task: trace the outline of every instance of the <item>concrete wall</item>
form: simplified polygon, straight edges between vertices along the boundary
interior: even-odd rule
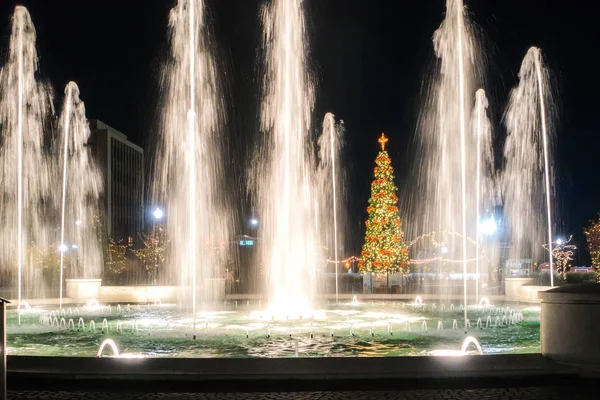
[[[66,287],[66,297],[67,297],[76,301],[99,300],[100,296],[100,290],[102,279],[65,279]]]
[[[180,288],[177,286],[101,286],[99,300],[101,303],[122,302],[120,303],[134,302],[155,302],[158,298],[162,302],[173,302],[177,300]]]
[[[524,286],[519,287],[519,294],[518,301],[522,303],[532,303],[539,304],[540,300],[538,297],[538,292],[549,290],[552,287],[546,286]]]
[[[533,278],[505,278],[505,291],[506,301],[513,302],[518,302],[520,297],[520,287],[526,284],[533,282]]]

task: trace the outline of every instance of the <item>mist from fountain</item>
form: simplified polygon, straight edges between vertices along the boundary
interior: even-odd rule
[[[462,0],[446,0],[446,17],[433,37],[434,48],[438,61],[428,85],[418,123],[418,141],[415,152],[421,155],[414,163],[415,181],[409,183],[411,188],[417,188],[403,206],[403,213],[406,217],[407,237],[417,237],[427,232],[460,232],[460,236],[450,238],[450,242],[444,242],[443,238],[436,238],[442,252],[460,254],[462,267],[464,304],[467,304],[467,273],[475,269],[474,263],[466,261],[474,258],[475,254],[467,250],[467,237],[474,236],[477,223],[475,210],[476,194],[476,162],[467,162],[467,155],[473,154],[476,149],[476,136],[468,133],[472,115],[475,88],[482,85],[483,76],[480,72],[482,59],[475,35]],[[439,257],[439,249],[431,249],[418,244],[412,250],[411,258],[426,258]],[[482,197],[480,203],[487,203]]]
[[[541,52],[538,48],[532,46],[527,53],[521,65],[518,86],[512,90],[505,120],[508,136],[504,147],[505,167],[502,178],[505,217],[511,242],[510,257],[517,260],[530,258],[535,260],[542,256],[542,245],[546,239],[550,243],[548,255],[552,272],[552,205],[554,193],[552,189],[553,173],[550,163],[553,149],[553,122],[555,114],[549,71],[543,64]],[[553,285],[553,273],[551,273],[551,285]],[[537,228],[547,227],[545,231]]]
[[[471,126],[476,143],[476,174],[475,185],[476,195],[475,199],[476,215],[476,253],[475,257],[476,269],[475,301],[477,302],[479,298],[480,274],[481,248],[482,244],[480,227],[482,223],[481,214],[482,206],[492,207],[493,203],[490,199],[494,199],[496,191],[494,173],[495,169],[494,162],[492,130],[488,114],[488,102],[484,89],[479,89],[475,95],[475,104],[472,116]]]
[[[39,65],[36,47],[36,31],[29,13],[25,7],[17,6],[13,15],[8,58],[0,73],[0,125],[3,133],[0,139],[0,215],[1,238],[0,243],[0,263],[6,272],[17,272],[18,305],[21,303],[23,289],[36,293],[36,297],[43,297],[41,266],[33,254],[36,249],[44,248],[49,245],[51,230],[44,219],[47,209],[52,203],[50,190],[52,186],[52,170],[50,160],[43,152],[45,125],[52,110],[51,92],[48,87],[36,79]]]
[[[321,211],[320,209],[321,220],[325,221],[321,229],[324,235],[322,237],[323,242],[329,248],[333,248],[333,257],[335,269],[335,285],[336,303],[339,303],[339,285],[338,268],[340,263],[338,249],[339,244],[338,233],[340,230],[339,221],[342,214],[343,202],[340,195],[340,172],[339,161],[343,144],[343,136],[345,130],[343,120],[336,124],[335,117],[332,113],[326,113],[323,123],[322,133],[318,141],[320,166],[319,171],[319,187]],[[331,221],[331,225],[327,222]]]
[[[314,105],[314,84],[307,68],[308,50],[304,12],[302,0],[275,0],[265,6],[262,14],[265,73],[261,114],[261,129],[265,133],[264,142],[256,156],[257,161],[251,173],[261,222],[259,233],[261,240],[260,257],[266,265],[269,312],[276,317],[300,317],[312,309],[317,291],[317,266],[323,258],[319,234],[319,224],[326,223],[319,219],[319,195],[316,191],[317,187],[316,168],[311,137],[311,116]]]
[[[210,45],[211,34],[206,24],[206,12],[203,0],[179,0],[171,11],[169,24],[171,52],[163,71],[161,86],[164,92],[164,105],[154,173],[154,193],[157,202],[164,204],[167,235],[171,244],[166,256],[167,278],[170,282],[179,281],[182,287],[180,303],[191,310],[195,319],[197,308],[211,304],[218,295],[214,278],[221,278],[223,263],[229,239],[230,216],[225,213],[225,202],[222,187],[221,131],[224,105],[220,94],[218,77]]]
[[[78,86],[73,82],[69,82],[65,89],[65,98],[63,108],[59,122],[59,139],[61,144],[62,188],[61,220],[60,283],[60,305],[62,309],[64,257],[67,250],[71,253],[71,277],[87,279],[98,278],[102,276],[103,259],[98,234],[95,229],[95,219],[98,214],[98,200],[102,190],[102,177],[99,170],[93,161],[90,149],[87,145],[90,135],[90,130],[86,117],[84,104],[80,99]]]

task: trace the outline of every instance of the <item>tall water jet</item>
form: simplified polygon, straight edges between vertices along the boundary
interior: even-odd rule
[[[0,123],[3,133],[0,150],[0,163],[2,167],[0,178],[0,216],[2,235],[0,256],[4,267],[13,272],[10,267],[16,264],[17,278],[18,304],[21,304],[23,281],[25,277],[28,289],[40,292],[41,269],[36,269],[33,261],[25,262],[24,257],[28,245],[41,247],[48,245],[49,235],[48,227],[43,224],[44,207],[50,195],[51,177],[50,167],[43,151],[44,137],[44,125],[52,107],[48,88],[36,80],[36,74],[38,70],[38,58],[36,48],[36,32],[28,10],[21,6],[17,6],[13,16],[8,57],[6,63],[0,72]]]
[[[476,270],[475,303],[479,301],[480,270],[481,246],[481,206],[492,206],[490,200],[494,198],[495,192],[493,181],[494,161],[493,154],[491,125],[487,114],[488,104],[487,98],[483,89],[479,89],[476,93],[471,125],[476,142],[476,177],[475,181],[476,191],[476,261]]]
[[[339,186],[340,180],[339,158],[343,142],[344,125],[342,120],[336,125],[335,116],[331,113],[326,113],[323,123],[322,133],[318,141],[319,147],[320,171],[319,170],[321,183],[319,193],[321,193],[321,199],[327,199],[320,204],[322,209],[321,213],[327,221],[330,215],[333,224],[331,229],[327,229],[328,225],[322,230],[326,235],[324,239],[324,243],[328,243],[328,238],[333,238],[332,246],[335,269],[335,282],[336,304],[339,300],[338,267],[339,260],[338,257],[338,219],[340,216]]]
[[[301,316],[311,308],[316,292],[316,265],[320,258],[320,247],[317,234],[318,214],[318,197],[315,191],[315,168],[310,138],[311,116],[314,104],[314,93],[313,82],[307,69],[308,49],[302,0],[274,0],[264,7],[262,16],[264,52],[266,60],[266,70],[263,87],[264,97],[261,113],[261,128],[265,134],[264,143],[257,157],[261,162],[253,172],[255,189],[262,222],[259,234],[261,238],[261,257],[267,266],[268,280],[269,312],[282,317]]]
[[[460,242],[444,243],[443,251],[462,254],[463,293],[465,305],[467,298],[467,281],[468,263],[467,238],[475,233],[475,213],[466,211],[472,210],[475,200],[475,163],[468,163],[466,158],[474,149],[474,139],[467,132],[471,114],[475,84],[479,83],[478,64],[481,60],[473,33],[462,0],[446,0],[446,17],[433,37],[435,54],[438,58],[438,64],[428,89],[420,116],[418,129],[419,139],[416,152],[422,156],[416,161],[416,182],[411,182],[411,187],[419,188],[406,206],[405,215],[416,215],[407,222],[409,236],[417,237],[428,232],[460,232]],[[415,248],[413,252],[413,259],[416,252],[428,250]],[[437,249],[436,257],[441,249]]]
[[[62,146],[61,156],[62,176],[60,259],[60,296],[59,305],[62,309],[63,291],[64,255],[68,251],[72,253],[72,264],[71,277],[87,279],[100,278],[102,274],[102,252],[94,225],[94,219],[98,212],[98,200],[102,190],[102,177],[90,154],[90,149],[87,145],[90,135],[90,129],[85,114],[85,107],[79,96],[79,87],[73,82],[69,82],[65,89],[65,99],[59,123],[60,142]]]
[[[508,135],[504,150],[505,166],[502,178],[505,214],[512,242],[511,255],[512,259],[536,258],[541,255],[543,241],[548,240],[551,285],[553,286],[552,233],[552,173],[550,162],[552,155],[552,141],[554,109],[550,84],[550,74],[543,64],[541,52],[537,47],[531,47],[527,53],[521,65],[518,86],[512,90],[505,120]],[[534,227],[547,225],[547,238],[540,236],[540,230]]]
[[[154,190],[156,201],[165,205],[166,233],[170,240],[171,246],[167,255],[168,275],[166,279],[173,281],[179,280],[182,287],[181,304],[192,310],[195,330],[196,312],[198,306],[212,303],[216,296],[222,296],[215,284],[222,275],[222,260],[229,233],[229,223],[225,214],[220,172],[222,168],[219,132],[222,122],[223,99],[219,93],[217,73],[210,46],[210,33],[206,23],[206,12],[203,0],[179,0],[170,13],[170,34],[171,54],[163,72],[164,106],[154,174]]]

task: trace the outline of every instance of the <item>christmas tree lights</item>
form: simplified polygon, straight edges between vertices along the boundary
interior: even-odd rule
[[[406,272],[408,268],[408,250],[405,246],[401,222],[399,217],[397,203],[398,205],[397,188],[394,183],[394,172],[390,158],[384,147],[388,140],[383,133],[380,139],[381,149],[375,161],[376,165],[374,169],[374,179],[371,186],[371,196],[367,210],[369,217],[366,223],[366,233],[359,264],[360,272],[386,273]]]

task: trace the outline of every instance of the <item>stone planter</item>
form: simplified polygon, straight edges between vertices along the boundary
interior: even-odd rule
[[[100,297],[100,290],[102,279],[66,279],[66,297],[72,299],[76,301],[85,301],[94,299],[99,301]]]
[[[579,367],[584,374],[600,375],[600,341],[598,337],[600,330],[600,284],[578,284],[559,287],[538,293],[541,303],[541,353],[554,361],[570,364]]]

